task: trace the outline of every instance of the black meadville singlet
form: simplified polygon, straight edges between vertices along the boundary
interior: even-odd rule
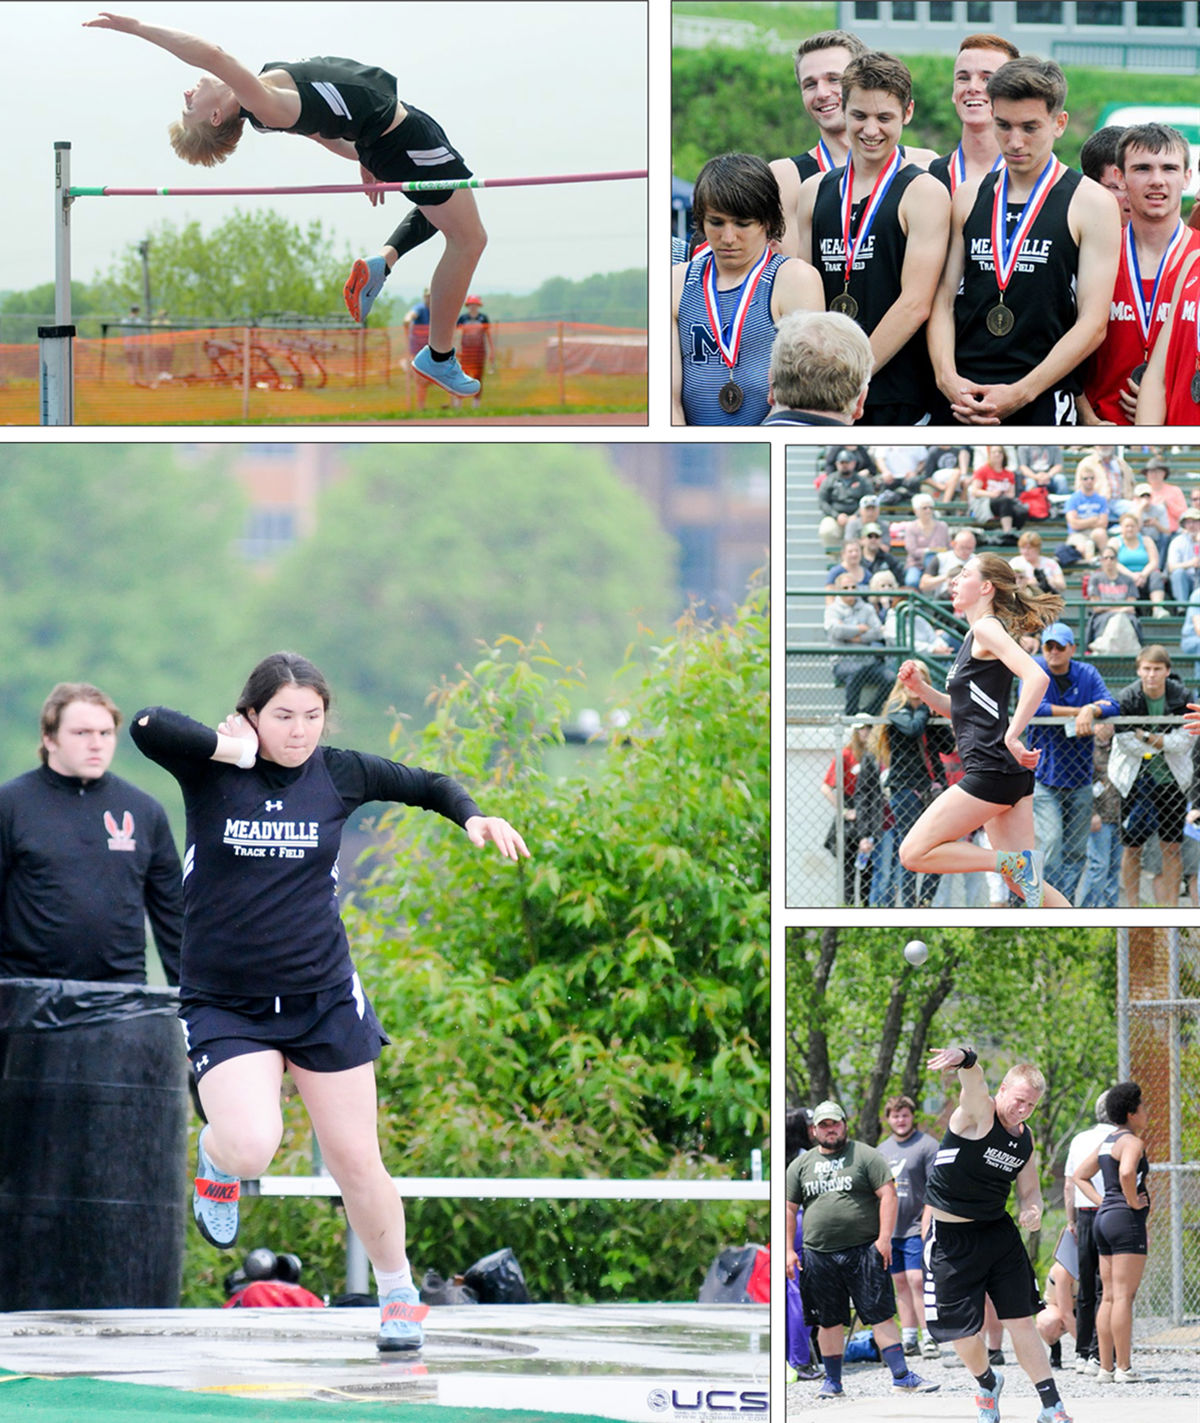
[[[870,335],[899,296],[907,241],[897,210],[908,185],[925,171],[911,163],[899,169],[875,217],[869,236],[859,253],[849,282],[850,295],[859,303],[855,321]],[[821,275],[827,307],[845,288],[845,254],[840,187],[846,168],[840,167],[824,175],[817,189],[812,216],[812,261]],[[925,409],[932,394],[933,380],[923,324],[897,353],[871,378],[865,409],[869,411],[883,405],[908,405]],[[850,220],[852,234],[858,231],[865,199],[855,204]]]
[[[972,656],[973,630],[968,630],[945,682],[951,702],[951,721],[957,746],[966,771],[1010,775],[1024,770],[1003,743],[1009,724],[1009,703],[1015,674],[999,658],[979,659]]]
[[[1131,1210],[1120,1183],[1120,1164],[1112,1154],[1112,1147],[1120,1137],[1133,1134],[1128,1127],[1122,1127],[1110,1134],[1099,1146],[1099,1167],[1104,1186],[1104,1193],[1099,1209],[1105,1211],[1117,1208]],[[1144,1150],[1137,1164],[1135,1184],[1135,1195],[1146,1194],[1146,1179],[1148,1172],[1148,1159]],[[1149,1213],[1149,1205],[1137,1209],[1137,1214]]]
[[[397,108],[397,79],[387,71],[343,58],[325,56],[290,62],[268,62],[260,71],[260,76],[271,70],[284,70],[296,82],[301,104],[300,117],[286,132],[329,139],[344,139],[363,144],[375,141],[391,124]],[[240,114],[261,132],[276,131],[258,121],[249,111],[242,109]]]
[[[800,155],[794,155],[790,158],[797,170],[801,182],[821,171],[816,159],[808,151]]]
[[[997,1220],[1006,1216],[1009,1191],[1014,1179],[1033,1156],[1033,1136],[1024,1123],[1011,1133],[996,1116],[991,1129],[983,1139],[973,1140],[961,1136],[948,1129],[942,1138],[926,1188],[926,1202],[937,1208],[973,1221]]]
[[[1079,249],[1068,226],[1068,210],[1083,174],[1067,168],[1050,191],[1029,235],[1025,239],[1003,302],[1014,316],[1014,328],[1005,336],[995,337],[986,329],[986,313],[999,302],[992,249],[991,226],[994,192],[1003,170],[985,175],[963,228],[964,276],[955,303],[955,366],[961,376],[980,383],[1011,383],[1035,368],[1075,322],[1077,314],[1076,289]],[[1078,393],[1083,389],[1078,371],[1064,376],[1055,388]],[[1014,228],[1023,208],[1010,202],[1007,213],[1008,231]]]
[[[950,175],[950,165],[956,155],[956,150],[946,155],[939,156],[930,163],[927,171],[941,182],[949,192],[953,192]]]

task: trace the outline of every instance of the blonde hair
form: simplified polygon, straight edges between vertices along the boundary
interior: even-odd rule
[[[890,763],[890,740],[888,724],[886,720],[873,727],[870,740],[870,749],[881,769],[887,768]],[[885,718],[908,703],[908,690],[898,676],[879,714]],[[929,673],[927,665],[919,659],[913,659],[922,679],[927,685],[931,685]]]
[[[244,120],[237,114],[217,125],[203,123],[187,128],[178,120],[171,123],[168,128],[170,143],[177,156],[192,165],[211,167],[224,161],[235,149],[243,132]]]
[[[1001,1086],[1017,1081],[1021,1081],[1040,1095],[1044,1094],[1046,1090],[1046,1083],[1044,1075],[1036,1065],[1026,1062],[1016,1064],[1009,1069],[1002,1081]]]
[[[1006,560],[995,554],[985,552],[974,555],[982,579],[993,585],[993,612],[1012,636],[1038,633],[1061,615],[1065,603],[1060,595],[1042,592],[1034,583],[1018,584],[1016,572]]]

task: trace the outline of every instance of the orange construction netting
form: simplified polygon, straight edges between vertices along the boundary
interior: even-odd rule
[[[129,332],[105,339],[74,340],[75,423],[81,425],[294,423],[333,420],[389,420],[433,414],[454,404],[448,395],[409,372],[409,343],[402,329],[229,327],[178,331]],[[488,364],[482,375],[481,412],[500,414],[647,410],[647,331],[558,322],[492,323],[495,371]],[[0,424],[39,423],[38,346],[0,344]]]

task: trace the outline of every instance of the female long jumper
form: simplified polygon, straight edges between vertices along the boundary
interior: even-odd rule
[[[323,57],[294,62],[270,61],[257,75],[215,44],[181,31],[145,24],[130,17],[105,12],[85,25],[136,35],[206,72],[184,93],[184,111],[169,131],[174,151],[187,162],[212,167],[235,149],[247,119],[259,131],[284,131],[308,137],[335,153],[359,163],[363,183],[469,178],[472,173],[433,118],[398,99],[396,78],[383,69],[343,58]],[[430,282],[429,344],[413,358],[413,369],[459,398],[476,394],[480,384],[463,373],[452,348],[455,325],[487,240],[472,192],[459,189],[406,194],[417,207],[398,227],[377,256],[356,260],[343,293],[352,318],[364,321],[397,258],[441,231],[447,244]],[[369,193],[372,206],[385,200],[383,193]]]
[[[1039,593],[1031,584],[1018,588],[1014,572],[1005,559],[986,553],[972,557],[952,583],[952,605],[970,626],[947,680],[948,696],[923,681],[918,663],[905,661],[898,679],[936,713],[950,718],[966,774],[928,806],[904,839],[898,855],[905,869],[923,873],[999,872],[1028,907],[1069,907],[1066,898],[1042,880],[1043,852],[1034,849],[1032,801],[1039,751],[1027,749],[1020,738],[1048,687],[1048,676],[1016,640],[1015,634],[1036,631],[1055,619],[1063,605],[1060,597]],[[1021,691],[1014,714],[1009,719],[1008,702],[1014,677],[1021,678]],[[986,832],[990,849],[963,839],[982,827]]]
[[[295,653],[276,653],[253,669],[233,714],[216,731],[160,706],[137,712],[130,729],[135,745],[179,780],[187,815],[180,1006],[189,1056],[207,1124],[200,1134],[193,1212],[202,1235],[223,1249],[237,1238],[239,1181],[265,1172],[281,1141],[280,1085],[286,1067],[297,1085],[354,1229],[374,1266],[381,1306],[380,1350],[417,1349],[423,1341],[421,1306],[406,1256],[404,1207],[382,1162],[378,1139],[374,1062],[387,1040],[354,969],[336,898],[338,852],[345,819],[371,800],[395,801],[433,811],[460,825],[476,847],[491,842],[510,861],[529,855],[522,838],[504,819],[484,816],[464,788],[442,775],[356,752],[320,746],[330,692],[318,669]]]

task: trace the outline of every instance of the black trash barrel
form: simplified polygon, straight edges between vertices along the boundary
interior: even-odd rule
[[[36,979],[0,979],[0,1310],[177,1307],[181,1281],[185,1223],[188,1109],[187,1071],[175,990],[116,983]]]

